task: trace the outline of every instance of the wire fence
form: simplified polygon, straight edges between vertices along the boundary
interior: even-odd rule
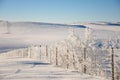
[[[112,49],[114,48],[106,49],[97,48],[87,47],[81,47],[71,48],[67,46],[60,45],[56,47],[57,46],[53,46],[35,45],[37,46],[33,46],[26,48],[19,49],[15,50],[5,53],[1,53],[0,56],[1,60],[3,58],[11,58],[15,57],[20,58],[31,58],[39,61],[51,63],[52,64],[63,68],[66,69],[83,73],[95,76],[101,76],[106,78],[110,80],[119,80],[120,78],[120,53],[119,55],[120,49]]]

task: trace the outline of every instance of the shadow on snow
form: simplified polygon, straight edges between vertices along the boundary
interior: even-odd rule
[[[37,61],[23,61],[19,63],[24,64],[38,65],[50,65],[50,63],[46,63]]]

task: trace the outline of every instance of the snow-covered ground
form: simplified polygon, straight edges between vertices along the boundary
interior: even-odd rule
[[[46,23],[30,22],[14,22],[0,21],[0,52],[4,52],[4,51],[16,48],[20,48],[28,46],[38,44],[36,45],[41,44],[47,44],[51,43],[58,42],[64,39],[68,36],[68,33],[69,27],[77,27],[79,26],[74,26],[62,24],[56,24]],[[85,26],[81,26],[82,28]]]
[[[120,26],[118,25],[112,25],[112,22],[111,25],[106,23],[102,24],[104,23],[78,23],[70,25],[66,24],[57,24],[47,23],[31,22],[14,22],[2,21],[1,19],[0,24],[0,52],[8,51],[15,48],[20,48],[32,45],[39,44],[47,44],[51,43],[60,42],[60,41],[65,39],[68,38],[69,33],[71,26],[74,29],[76,34],[83,40],[85,39],[85,31],[84,31],[86,27],[89,27],[93,29],[93,36],[97,36],[95,37],[102,39],[115,38],[116,32],[119,32],[120,30]],[[116,35],[120,35],[120,32],[119,34]]]
[[[104,75],[104,77],[108,76],[110,80],[111,73],[110,72],[111,66],[109,66],[111,62],[111,47],[113,47],[115,51],[115,66],[117,63],[117,67],[120,68],[120,56],[119,52],[120,48],[120,23],[97,22],[93,23],[86,23],[64,24],[54,24],[50,23],[28,22],[16,22],[0,21],[0,74],[0,80],[32,80],[36,79],[41,80],[90,80],[105,80],[102,78]],[[75,70],[72,71],[72,69],[68,70],[64,69],[68,63],[70,67],[70,68],[77,67],[75,68],[80,69],[80,65],[86,65],[90,67],[88,71],[89,71],[89,74],[93,74],[91,76],[86,74],[82,74],[82,70],[78,72]],[[46,54],[46,45],[48,45],[48,55],[49,59],[52,59],[50,64],[49,62],[51,61],[46,62],[46,58],[45,60],[38,61],[37,57],[38,59],[42,54],[41,58],[45,56]],[[56,56],[59,57],[59,68],[58,66],[54,66],[55,62],[56,52],[60,54]],[[84,47],[88,48],[87,49],[87,56],[85,61],[84,62],[83,55]],[[100,77],[96,77],[95,75],[100,74],[102,71],[103,75],[100,79]],[[94,58],[99,63],[94,62]],[[58,49],[58,51],[54,51],[56,50],[56,45]],[[99,71],[97,72],[92,70],[94,70],[95,69]],[[86,43],[87,40],[90,43]],[[98,66],[101,70],[98,70]],[[44,46],[42,50],[40,49]],[[18,50],[17,48],[22,48]],[[102,59],[106,60],[104,61],[104,63]],[[91,66],[94,64],[95,64],[95,66]],[[97,67],[95,68],[91,69],[93,68],[91,67]],[[109,58],[109,60],[105,59]],[[106,72],[104,71],[108,71],[108,73]],[[42,45],[42,47],[39,46]],[[93,71],[93,73],[90,72]],[[24,48],[27,47],[29,48]],[[41,50],[42,52],[39,51]],[[23,58],[18,58],[21,57]],[[93,64],[91,65],[92,62]]]
[[[97,77],[95,77],[81,73],[79,73],[75,71],[70,71],[63,69],[59,67],[57,67],[48,63],[37,61],[33,59],[23,58],[7,58],[3,59],[0,59],[0,80],[103,80],[103,78]]]
[[[47,44],[51,43],[60,42],[60,41],[65,39],[68,38],[70,28],[72,27],[75,31],[75,32],[83,41],[85,38],[85,31],[84,31],[86,27],[92,28],[93,30],[93,36],[97,36],[95,37],[102,39],[114,38],[117,36],[115,35],[120,35],[120,28],[119,23],[115,23],[111,24],[99,22],[97,23],[78,23],[70,25],[66,24],[57,24],[47,23],[31,22],[14,22],[2,21],[1,19],[0,24],[0,52],[8,51],[15,48],[20,48],[32,45],[39,44]],[[119,32],[119,34],[116,34],[116,32]]]

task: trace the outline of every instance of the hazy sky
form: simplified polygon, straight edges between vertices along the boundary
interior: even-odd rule
[[[0,20],[20,21],[34,21],[45,22],[62,23],[76,22],[99,21],[120,21],[120,0],[0,0]]]

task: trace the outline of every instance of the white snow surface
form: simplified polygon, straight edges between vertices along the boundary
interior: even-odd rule
[[[56,66],[50,64],[45,62],[41,62],[33,59],[25,58],[3,58],[5,59],[0,59],[0,80],[105,80],[105,79],[98,77],[88,75],[81,73],[75,72],[77,71],[72,71],[66,70]]]
[[[36,59],[38,57],[39,59],[39,56],[35,56],[35,58],[21,58],[20,56],[23,56],[24,52],[23,53],[21,48],[21,51],[21,52],[12,51],[7,53],[6,52],[7,51],[12,50],[16,48],[20,48],[28,47],[32,45],[42,45],[55,44],[58,42],[64,41],[65,40],[69,40],[71,36],[73,37],[72,41],[76,40],[76,36],[72,35],[74,32],[80,39],[80,40],[84,42],[85,38],[89,36],[90,36],[91,39],[91,35],[98,40],[111,39],[109,40],[114,39],[120,37],[120,23],[110,23],[106,22],[86,23],[78,23],[70,25],[64,24],[54,24],[50,23],[30,22],[16,22],[0,21],[0,75],[0,80],[105,80],[104,78],[85,74],[72,70],[65,69],[60,67],[61,66],[54,66],[54,64],[49,64],[51,63],[44,61],[46,60],[40,61]],[[87,34],[87,36],[85,36],[85,29],[87,28],[80,27],[81,25],[87,27],[89,27],[90,30],[92,30],[91,33]],[[118,54],[118,57],[115,59],[119,61],[119,51],[117,48],[115,51],[115,53]],[[37,52],[33,51],[33,54],[38,53],[40,52]],[[73,32],[71,35],[71,29]],[[44,53],[46,52],[43,52],[44,56],[45,55]],[[63,49],[62,52],[63,53],[64,53]],[[1,52],[5,52],[6,53],[2,53]]]

